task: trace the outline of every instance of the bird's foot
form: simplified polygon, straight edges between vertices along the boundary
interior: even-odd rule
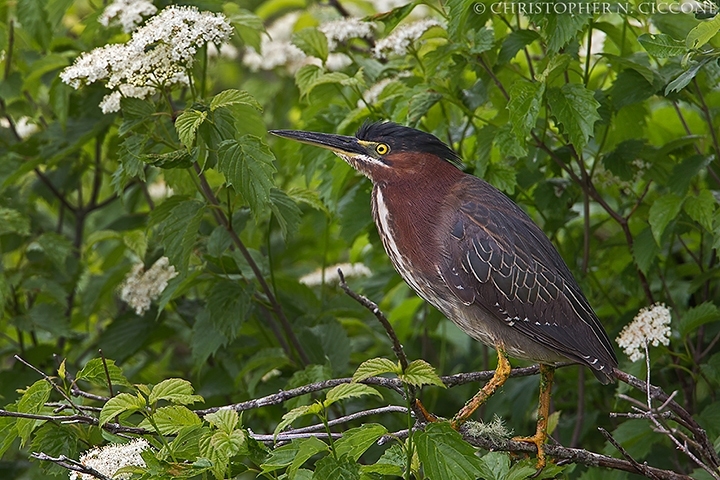
[[[520,437],[515,437],[511,439],[514,441],[532,443],[536,446],[537,450],[537,458],[536,469],[539,471],[543,469],[546,464],[546,460],[544,448],[544,444],[547,438],[547,434],[543,432],[536,432],[536,434],[532,436]]]
[[[431,423],[438,422],[439,418],[435,415],[431,413],[427,410],[419,399],[415,399],[414,407],[413,409],[417,416],[424,418],[425,422]]]

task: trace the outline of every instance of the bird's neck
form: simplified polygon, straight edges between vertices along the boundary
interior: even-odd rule
[[[423,289],[413,283],[412,274],[424,274],[425,277],[435,275],[435,258],[428,258],[428,252],[439,253],[441,245],[437,244],[437,230],[448,193],[464,174],[450,164],[439,171],[429,171],[425,174],[392,181],[375,184],[372,197],[374,219],[386,250],[396,268],[404,279],[418,292]],[[410,272],[409,265],[413,265],[415,271],[420,267],[420,272]]]

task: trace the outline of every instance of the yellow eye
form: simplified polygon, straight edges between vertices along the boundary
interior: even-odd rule
[[[376,152],[380,155],[384,155],[388,153],[390,149],[388,145],[384,144],[378,144],[376,147]]]

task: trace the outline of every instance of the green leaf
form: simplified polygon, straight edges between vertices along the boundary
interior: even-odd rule
[[[111,381],[114,386],[120,385],[131,386],[131,384],[124,375],[121,369],[116,365],[114,360],[106,359],[104,365],[102,359],[98,358],[89,361],[76,376],[76,380],[85,380],[97,386],[107,388],[107,375],[105,371],[105,364]]]
[[[720,15],[716,15],[715,17],[709,20],[699,22],[688,34],[686,38],[685,45],[690,49],[698,49],[710,41],[720,30]]]
[[[296,457],[304,439],[296,439],[288,444],[275,448],[260,466],[263,474],[276,471],[291,465]]]
[[[203,418],[216,428],[229,434],[235,429],[239,422],[239,417],[238,412],[232,409],[224,408],[216,412],[205,415]]]
[[[309,56],[319,57],[324,63],[327,59],[328,53],[328,42],[326,36],[316,28],[311,27],[309,28],[305,28],[293,34],[291,42],[299,48],[306,54]]]
[[[22,27],[40,46],[43,51],[49,46],[53,31],[52,27],[47,16],[46,5],[46,0],[18,0],[16,10],[17,20]]]
[[[660,251],[659,247],[653,236],[651,229],[648,227],[643,230],[640,234],[635,237],[633,244],[633,256],[637,265],[643,273],[647,274],[653,262]]]
[[[567,134],[571,142],[577,150],[582,150],[587,144],[589,137],[593,134],[595,121],[602,119],[597,111],[600,105],[594,97],[593,92],[579,84],[564,84],[561,88],[554,87],[547,89],[547,98],[552,112]]]
[[[15,418],[7,417],[0,417],[0,459],[4,455],[7,450],[11,447],[18,435],[17,426],[17,422]]]
[[[192,149],[195,139],[197,130],[207,117],[207,112],[190,109],[185,111],[176,119],[175,124],[179,139],[188,150]]]
[[[461,435],[451,427],[447,421],[427,424],[425,431],[416,433],[417,452],[427,477],[436,480],[474,480],[480,476],[483,462],[475,455],[475,449],[471,445],[464,441]]]
[[[248,10],[239,8],[236,4],[226,3],[223,8],[226,16],[233,25],[239,36],[245,44],[253,48],[257,51],[261,51],[261,34],[265,32],[265,28],[262,19],[254,13]]]
[[[710,302],[706,302],[692,308],[685,312],[677,323],[677,329],[682,338],[692,334],[696,329],[702,325],[720,320],[720,308]]]
[[[215,329],[219,330],[226,341],[231,341],[237,338],[239,330],[248,317],[251,306],[251,299],[254,289],[252,285],[243,283],[239,280],[231,280],[221,279],[212,283],[207,300],[206,307],[210,315],[210,319]]]
[[[238,140],[228,140],[221,143],[218,158],[218,170],[225,175],[228,185],[232,185],[238,193],[242,194],[254,214],[258,215],[270,199],[270,192],[273,187],[273,175],[276,170],[274,164],[275,157],[269,149],[259,138],[252,135],[244,135]]]
[[[436,385],[445,388],[444,384],[431,365],[424,360],[420,359],[416,359],[410,363],[404,373],[399,374],[399,378],[403,381],[412,385],[418,386],[427,385]]]
[[[373,445],[384,435],[388,432],[384,426],[377,424],[365,424],[360,427],[350,429],[343,432],[342,438],[334,442],[335,453],[339,457],[347,456],[356,462],[364,452]]]
[[[348,383],[346,384],[341,384],[334,387],[327,392],[325,401],[322,403],[326,408],[336,402],[350,398],[356,398],[368,395],[374,395],[383,398],[381,394],[374,388],[367,385],[356,383]]]
[[[248,105],[262,112],[262,107],[252,95],[245,91],[234,89],[229,89],[221,92],[214,96],[210,104],[210,110],[213,111],[219,108],[237,105]]]
[[[166,435],[174,435],[180,432],[183,428],[197,426],[203,424],[198,415],[187,408],[179,405],[171,405],[158,408],[152,416],[153,420],[161,434]],[[153,427],[147,418],[137,426],[151,430]]]
[[[603,166],[622,180],[628,181],[633,179],[636,168],[633,163],[640,155],[645,145],[644,140],[632,139],[619,143],[613,151],[602,157]]]
[[[393,373],[399,375],[401,372],[401,368],[397,363],[385,358],[373,358],[362,363],[357,369],[353,375],[352,382],[360,382],[370,377],[382,375],[388,373]]]
[[[418,5],[419,1],[414,1],[404,5],[393,9],[387,12],[380,12],[370,17],[370,20],[374,22],[382,22],[384,25],[384,32],[390,32],[405,18],[409,15],[414,8]]]
[[[8,208],[0,207],[0,236],[9,233],[16,233],[22,236],[28,236],[30,233],[30,220],[28,216],[22,214],[16,210]]]
[[[700,224],[703,228],[709,232],[713,232],[713,219],[717,204],[717,201],[710,190],[703,189],[696,195],[691,195],[686,198],[683,204],[684,210],[692,219]]]
[[[270,189],[270,208],[274,215],[280,227],[282,236],[286,240],[295,234],[300,223],[301,212],[294,200],[283,191],[277,188]]]
[[[323,458],[316,463],[316,468],[312,478],[319,480],[360,480],[360,465],[346,458],[335,459],[332,455]]]
[[[308,437],[310,438],[293,440],[297,447],[297,451],[293,460],[289,466],[287,472],[289,478],[293,479],[301,466],[308,460],[315,455],[322,452],[328,452],[329,448],[327,444],[316,437]]]
[[[120,102],[123,118],[123,122],[120,127],[118,133],[120,136],[124,136],[128,133],[135,130],[140,130],[136,127],[143,125],[147,121],[153,118],[156,111],[153,103],[149,101],[128,97],[122,97]]]
[[[709,58],[705,58],[697,62],[696,62],[672,81],[668,84],[664,92],[666,96],[670,93],[675,91],[679,91],[686,87],[698,73],[702,67],[706,65],[710,60]]]
[[[512,124],[512,130],[518,140],[523,148],[525,147],[526,138],[535,126],[540,111],[545,90],[545,84],[541,82],[515,82],[510,88],[510,99],[507,106],[510,113],[510,120]]]
[[[510,462],[509,455],[504,452],[489,452],[480,459],[483,466],[483,478],[490,480],[505,480],[510,470]]]
[[[41,235],[36,241],[44,253],[56,267],[59,271],[64,272],[66,268],[66,260],[73,250],[73,246],[69,239],[66,237],[53,232],[48,232]]]
[[[687,48],[683,41],[675,39],[669,35],[665,34],[646,34],[639,35],[638,41],[649,54],[654,56],[657,58],[666,58],[686,54]]]
[[[650,208],[648,220],[652,230],[653,235],[658,245],[662,245],[661,240],[662,236],[670,222],[676,218],[682,208],[683,200],[675,194],[667,194],[656,199]]]
[[[512,124],[508,123],[496,130],[494,141],[503,157],[509,157],[520,158],[527,155],[527,150],[525,147],[525,138],[520,138],[514,133]],[[515,172],[511,172],[514,179]],[[491,183],[493,183],[489,179],[485,178]],[[500,163],[496,163],[496,165],[501,165]]]
[[[276,427],[274,431],[274,438],[287,426],[291,424],[297,419],[303,416],[316,413],[320,411],[317,403],[310,406],[306,405],[295,408],[284,414],[281,420]]]
[[[197,233],[204,213],[204,204],[196,200],[189,200],[179,197],[171,197],[155,208],[150,216],[151,224],[157,225],[162,244],[165,250],[165,254],[169,259],[171,264],[175,266],[183,276],[187,272],[189,260],[197,237]]]
[[[407,117],[407,121],[409,125],[413,126],[417,125],[424,115],[427,114],[428,110],[442,99],[442,95],[434,91],[423,91],[413,94],[409,101],[409,104]]]
[[[33,440],[30,447],[32,452],[41,452],[54,457],[65,455],[71,458],[76,458],[78,451],[78,435],[79,429],[69,428],[63,425],[59,425],[52,422],[48,422],[35,432]],[[51,462],[41,462],[40,467],[42,472],[46,475],[52,475],[56,476],[63,475],[67,476],[67,470]]]
[[[115,417],[122,414],[144,410],[146,406],[146,402],[144,398],[126,393],[120,393],[106,402],[100,413],[99,420],[99,426],[102,426]]]
[[[506,36],[503,41],[502,45],[498,54],[497,63],[500,64],[504,64],[510,62],[516,55],[522,49],[541,37],[535,30],[515,30]]]
[[[148,403],[153,404],[161,400],[165,400],[174,403],[185,405],[204,401],[202,397],[198,395],[193,395],[194,390],[191,383],[187,380],[176,378],[172,378],[164,380],[153,387],[148,398]]]
[[[22,396],[17,403],[17,411],[21,413],[38,414],[42,411],[44,404],[48,401],[52,388],[49,382],[43,379],[37,381],[23,392]],[[25,445],[33,431],[36,427],[43,423],[43,421],[32,419],[18,418],[16,425],[18,434],[21,439],[21,445]]]
[[[142,155],[141,160],[146,163],[162,169],[186,168],[192,166],[193,161],[193,157],[186,149],[181,149],[176,151],[159,154],[149,153]]]

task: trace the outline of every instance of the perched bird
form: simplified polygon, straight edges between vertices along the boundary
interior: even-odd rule
[[[603,384],[611,383],[617,360],[608,336],[566,264],[545,234],[522,209],[501,192],[483,180],[459,170],[460,159],[447,145],[431,134],[393,123],[365,123],[357,132],[355,137],[303,131],[275,130],[273,134],[330,150],[372,181],[372,213],[383,245],[397,271],[416,293],[439,310],[473,338],[495,348],[498,353],[498,366],[492,379],[453,418],[452,423],[457,429],[508,377],[511,369],[507,356],[540,363],[541,387],[536,435],[516,439],[534,443],[538,450],[538,469],[545,465],[543,445],[546,439],[550,392],[555,363],[569,360],[588,366]]]

